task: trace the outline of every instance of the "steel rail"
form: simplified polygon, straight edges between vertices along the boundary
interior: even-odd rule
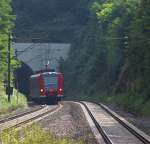
[[[114,144],[111,140],[107,135],[106,133],[99,124],[96,120],[91,112],[88,107],[84,102],[77,102],[83,105],[86,109],[88,113],[93,121],[97,129],[102,136],[106,144]]]
[[[24,126],[31,122],[34,122],[35,120],[44,116],[51,113],[60,108],[61,105],[59,105],[59,106],[49,110],[45,112],[34,117],[30,118],[29,119],[19,123],[9,128],[18,128],[22,126]]]
[[[11,128],[18,128],[24,126],[25,126],[30,123],[32,122],[33,123],[37,120],[35,119],[40,119],[41,121],[42,117],[46,116],[45,117],[50,113],[51,113],[56,110],[62,107],[61,106],[59,103],[59,106],[55,107],[51,109],[46,108],[46,105],[36,109],[35,111],[35,109],[30,111],[31,112],[27,112],[13,116],[2,120],[1,121],[0,125],[3,125],[4,123],[3,129],[2,127],[1,131]],[[9,123],[9,125],[6,124]]]
[[[116,113],[110,110],[104,105],[100,103],[94,103],[98,105],[103,109],[109,114],[116,120],[124,127],[135,136],[141,141],[145,144],[150,144],[150,137],[144,134],[143,135],[138,132],[140,130],[136,131],[138,130],[134,130],[138,128],[134,127],[136,128],[134,129],[130,126],[131,124],[127,122],[125,122],[119,118],[119,115],[115,114]]]
[[[40,106],[40,107],[32,109],[33,110],[28,111],[18,114],[8,117],[0,119],[0,124],[2,124],[2,123],[10,121],[23,116],[27,115],[40,110],[44,108],[46,106]]]

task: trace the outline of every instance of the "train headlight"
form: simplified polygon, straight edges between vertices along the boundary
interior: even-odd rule
[[[40,89],[40,92],[44,92],[44,90],[42,89]]]
[[[59,88],[59,91],[62,92],[62,88]]]

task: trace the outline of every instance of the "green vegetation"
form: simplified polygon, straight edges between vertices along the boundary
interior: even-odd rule
[[[77,141],[67,138],[61,138],[57,137],[54,135],[50,133],[46,132],[40,127],[38,125],[34,125],[29,127],[23,129],[23,130],[20,131],[12,130],[13,129],[5,131],[1,134],[0,141],[4,144],[32,144],[30,143],[35,144],[83,144],[83,142],[81,141]]]
[[[11,103],[8,103],[7,97],[4,91],[4,89],[0,84],[0,114],[4,114],[12,111],[19,108],[25,107],[27,105],[27,101],[24,95],[23,95],[15,90],[14,91],[13,95],[11,97]]]
[[[7,102],[7,100],[6,96],[4,92],[6,90],[4,90],[2,85],[4,80],[6,84],[7,82],[7,66],[8,68],[7,60],[7,56],[8,40],[8,36],[11,32],[14,26],[14,23],[15,17],[13,14],[12,16],[11,0],[1,0],[0,3],[0,114],[5,113],[8,111],[13,111],[11,110],[18,108],[16,107],[21,107],[25,105],[26,101],[26,100],[23,95],[22,97],[19,93],[18,99],[19,98],[18,102],[17,103],[16,92],[15,90],[13,97],[12,98],[12,102],[10,103]],[[13,75],[13,71],[20,65],[18,61],[14,56],[12,47],[11,50],[11,85],[13,85],[12,83]]]
[[[26,38],[31,41],[35,38],[41,38],[35,41],[72,42],[72,47],[69,55],[69,59],[61,64],[60,69],[65,73],[65,87],[68,96],[75,99],[80,98],[80,96],[84,96],[83,98],[103,100],[110,100],[125,107],[129,110],[146,115],[150,115],[149,106],[150,102],[150,38],[149,40],[150,32],[150,0],[81,0],[77,1],[73,0],[66,0],[62,1],[56,0],[48,0],[43,2],[42,0],[13,0],[14,11],[17,16],[15,35],[21,39]]]
[[[4,81],[4,76],[6,76],[7,68],[7,54],[8,40],[8,36],[14,26],[14,23],[15,17],[16,16],[12,15],[12,10],[10,4],[11,1],[9,0],[1,0],[0,3],[0,81],[1,79],[0,83],[1,83],[3,79]],[[12,57],[11,62],[12,65],[12,69],[15,69],[17,67],[18,63],[15,58]],[[13,53],[13,51],[11,48],[11,53]]]
[[[109,99],[113,102],[123,105],[126,109],[140,113],[149,116],[150,114],[149,106],[150,96],[150,38],[149,40],[150,33],[150,29],[149,25],[150,21],[150,2],[147,0],[118,0],[104,1],[102,0],[98,1],[94,0],[90,4],[90,8],[91,12],[89,21],[88,21],[86,26],[79,34],[74,36],[74,39],[72,44],[72,48],[69,59],[63,64],[62,70],[64,71],[66,80],[66,88],[68,91],[68,96],[74,95],[87,95],[86,98],[93,99],[100,99],[107,100]]]
[[[31,0],[12,0],[13,4],[14,12],[17,18],[16,21],[16,28],[14,32],[16,37],[18,37],[17,41],[31,41],[38,42],[36,41],[47,42],[70,42],[72,39],[76,31],[80,30],[86,23],[88,19],[88,14],[89,12],[87,8],[88,2],[90,0],[78,0],[78,3],[74,0],[62,0],[64,1],[56,0],[43,0]]]
[[[150,115],[150,108],[149,110],[150,103],[150,99],[149,101],[145,103],[143,98],[142,97],[138,97],[138,95],[131,94],[127,93],[128,94],[123,93],[125,94],[117,94],[113,96],[106,96],[101,98],[100,100],[105,102],[112,103],[116,104],[124,108],[130,112],[136,114],[138,114],[148,116]],[[135,98],[136,96],[136,100]]]

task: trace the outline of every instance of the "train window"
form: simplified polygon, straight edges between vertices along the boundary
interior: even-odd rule
[[[44,82],[45,88],[46,89],[51,89],[49,88],[56,89],[57,89],[58,85],[58,79],[57,75],[51,75],[47,74],[49,75],[43,75]]]

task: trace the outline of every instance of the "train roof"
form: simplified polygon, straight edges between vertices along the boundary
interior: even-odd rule
[[[57,72],[43,72],[41,73],[35,74],[30,76],[30,78],[40,77],[38,76],[42,75],[50,74],[54,74],[58,75],[63,73]]]

